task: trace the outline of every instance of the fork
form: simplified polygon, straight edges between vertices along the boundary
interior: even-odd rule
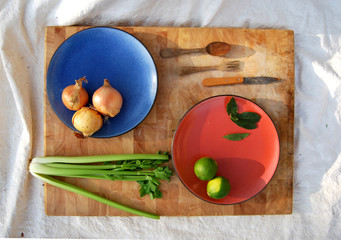
[[[222,62],[221,64],[213,66],[184,66],[177,68],[177,74],[181,76],[181,75],[185,75],[200,72],[214,70],[226,71],[230,72],[235,71],[241,71],[243,66],[242,62],[238,61],[229,61],[227,62]]]

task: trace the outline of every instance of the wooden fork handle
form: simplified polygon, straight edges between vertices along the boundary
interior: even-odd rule
[[[177,68],[177,74],[181,76],[184,75],[200,72],[214,70],[217,68],[213,66],[204,66],[200,67],[188,66],[185,66]]]
[[[205,86],[211,86],[224,85],[239,84],[244,82],[244,78],[242,77],[225,77],[223,78],[207,78],[202,81],[202,84]]]

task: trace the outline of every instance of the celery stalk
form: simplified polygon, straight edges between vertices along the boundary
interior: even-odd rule
[[[114,177],[110,177],[110,179],[107,178],[107,177],[99,175],[82,175],[78,176],[74,175],[73,178],[84,178],[95,179],[108,180],[112,181],[116,180],[123,181],[139,181],[148,180],[148,177],[144,176],[128,176]]]
[[[152,218],[159,219],[159,216],[138,210],[119,204],[75,186],[56,179],[53,176],[102,179],[125,181],[136,181],[140,186],[140,197],[150,194],[151,199],[157,198],[161,198],[162,194],[159,187],[160,183],[159,180],[169,180],[172,175],[172,171],[166,166],[159,166],[169,160],[169,156],[167,153],[159,154],[123,154],[107,155],[85,156],[61,156],[39,157],[33,158],[29,167],[29,171],[36,177],[52,185],[90,198],[103,203],[131,213]]]
[[[70,163],[96,163],[101,162],[118,161],[127,160],[146,159],[150,159],[169,160],[169,156],[168,155],[160,154],[116,154],[112,155],[106,155],[84,156],[52,156],[40,157],[36,157],[32,159],[32,162],[41,163],[58,163],[56,162],[63,163],[61,162]]]
[[[75,175],[75,176],[86,175],[103,175],[108,174],[123,175],[128,174],[132,175],[141,176],[152,175],[153,173],[149,171],[135,171],[137,172],[129,171],[118,171],[103,169],[67,169],[57,168],[49,166],[46,164],[31,162],[29,169],[30,171],[35,173],[47,175],[62,176],[69,176],[71,177]]]
[[[83,189],[73,185],[56,179],[50,176],[39,174],[32,172],[30,173],[37,178],[42,180],[47,183],[62,189],[76,193],[92,199],[118,209],[137,215],[154,219],[160,219],[160,216],[155,214],[146,212],[129,207],[115,202],[95,194]]]
[[[51,167],[63,169],[112,169],[121,167],[123,165],[106,164],[108,165],[84,165],[76,164],[58,163],[47,163],[43,165],[45,165]]]

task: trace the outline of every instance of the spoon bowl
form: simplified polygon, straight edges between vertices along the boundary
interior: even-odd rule
[[[164,58],[167,58],[179,56],[184,54],[199,53],[205,53],[214,56],[222,56],[226,54],[230,51],[231,47],[230,45],[224,42],[211,42],[204,48],[183,49],[175,48],[166,48],[161,50],[160,52],[160,56]]]
[[[205,49],[208,54],[215,56],[222,56],[226,54],[231,50],[231,46],[228,44],[224,42],[213,42],[209,44],[208,44]]]

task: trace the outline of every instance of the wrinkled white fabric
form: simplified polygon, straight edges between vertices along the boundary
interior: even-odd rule
[[[340,239],[341,235],[341,45],[341,3],[337,0],[312,1],[296,0],[278,1],[262,0],[171,0],[117,0],[113,1],[89,0],[72,1],[60,0],[1,0],[0,5],[0,98],[1,102],[0,129],[0,237],[71,238],[150,239]],[[68,25],[120,26],[219,27],[291,29],[295,31],[295,56],[296,74],[295,97],[295,139],[294,204],[293,215],[261,216],[182,217],[162,217],[160,221],[137,217],[47,217],[44,212],[44,196],[42,182],[27,173],[28,161],[32,156],[43,155],[43,97],[44,75],[44,30],[46,26],[65,26]]]

